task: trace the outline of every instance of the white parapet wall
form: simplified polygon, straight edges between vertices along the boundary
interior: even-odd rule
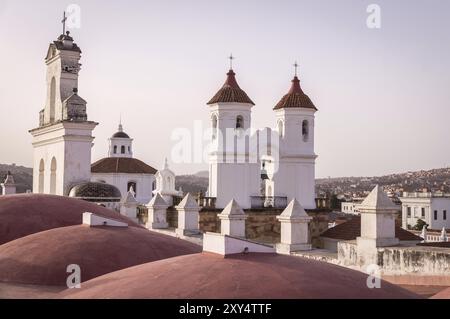
[[[409,246],[384,247],[377,247],[373,253],[373,263],[380,267],[381,274],[387,276],[409,276],[412,283],[411,277],[423,277],[438,278],[443,285],[450,285],[450,250],[445,248],[418,246]],[[338,264],[348,267],[364,270],[368,265],[361,262],[361,258],[359,258],[356,241],[342,241],[338,243]]]
[[[226,255],[237,254],[246,252],[249,253],[275,253],[275,249],[273,247],[266,245],[246,240],[246,239],[229,236],[216,233],[206,232],[203,237],[203,251],[206,252],[217,253],[215,254]]]
[[[116,220],[103,217],[94,214],[89,212],[84,212],[83,215],[82,220],[84,225],[87,225],[91,227],[99,226],[120,227],[128,227],[128,223],[121,222]]]

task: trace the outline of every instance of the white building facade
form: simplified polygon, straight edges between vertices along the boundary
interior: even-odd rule
[[[450,229],[450,194],[438,193],[406,193],[406,191],[400,199],[402,203],[402,227],[405,229],[409,229],[415,226],[420,218],[422,220],[429,225],[427,229],[440,230],[443,228]]]
[[[307,95],[303,93],[297,75],[293,79],[291,89],[274,108],[276,125],[275,131],[269,128],[258,130],[253,129],[251,119],[253,102],[237,83],[234,71],[230,68],[225,84],[208,103],[210,112],[212,131],[209,158],[209,197],[215,198],[215,208],[223,208],[233,199],[244,209],[264,207],[284,207],[295,198],[307,209],[316,209],[315,196],[315,160],[317,156],[314,151],[314,125],[316,108]]]
[[[119,189],[123,197],[130,191],[134,194],[136,199],[141,206],[151,201],[153,192],[156,188],[155,175],[157,171],[151,166],[138,159],[133,157],[133,139],[126,133],[123,130],[122,124],[119,124],[118,130],[109,140],[109,148],[108,157],[99,160],[92,164],[91,171],[92,176],[91,178],[92,182],[99,182],[113,185]]]

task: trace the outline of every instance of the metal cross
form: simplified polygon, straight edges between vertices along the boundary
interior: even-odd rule
[[[295,75],[297,78],[297,74],[298,64],[296,60],[295,63],[293,65],[295,69]]]
[[[67,19],[65,10],[63,16],[63,20],[61,21],[63,25],[63,35],[65,34],[66,24]]]
[[[233,61],[235,58],[232,54],[229,56],[230,64],[230,69],[233,69]]]

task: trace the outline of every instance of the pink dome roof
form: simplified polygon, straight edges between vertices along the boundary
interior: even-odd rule
[[[448,288],[443,290],[431,297],[431,299],[450,299],[450,287]]]
[[[25,236],[35,233],[54,228],[74,225],[78,225],[82,223],[82,214],[85,212],[91,212],[100,216],[114,219],[128,223],[131,226],[140,227],[139,225],[118,213],[101,206],[81,200],[67,197],[50,195],[36,194],[22,194],[18,195],[0,196],[0,244]]]
[[[81,281],[85,281],[101,275],[136,265],[181,255],[201,252],[200,246],[169,236],[149,231],[143,228],[133,227],[90,227],[86,225],[78,225],[48,230],[12,241],[0,246],[0,282],[42,285],[54,285],[65,286],[68,275],[66,271],[68,265],[73,264],[79,265],[81,270]]]
[[[269,254],[242,254],[224,257],[218,255],[203,253],[171,258],[141,265],[105,275],[84,283],[80,289],[63,291],[58,297],[73,298],[184,298],[192,299],[209,298],[279,299],[284,298],[296,299],[309,298],[418,298],[420,297],[402,288],[383,281],[380,289],[369,289],[366,284],[367,276],[363,273],[323,262],[297,257]]]

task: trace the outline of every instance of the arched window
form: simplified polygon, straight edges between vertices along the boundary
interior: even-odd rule
[[[302,133],[303,139],[305,142],[308,141],[309,135],[309,124],[307,120],[304,120],[302,123]]]
[[[240,114],[238,117],[237,115],[236,122],[236,129],[243,129],[244,127],[244,120],[242,116]]]
[[[218,120],[216,115],[213,115],[212,120],[212,138],[213,140],[216,139],[217,136],[217,132]]]
[[[51,80],[50,91],[50,122],[54,122],[55,120],[55,111],[56,93],[56,81],[54,76]]]
[[[39,169],[38,187],[38,193],[44,193],[44,170],[45,172],[44,160],[42,159],[40,160]]]
[[[130,191],[131,189],[131,187],[136,196],[137,192],[137,183],[133,181],[129,181],[131,182],[128,182],[127,187],[127,191]]]
[[[57,158],[53,157],[51,162],[51,166],[50,183],[50,194],[56,194],[56,176],[57,164],[56,159]]]
[[[113,153],[116,154],[117,154],[117,144],[116,146],[115,144]]]
[[[121,154],[125,154],[125,146],[121,146]]]
[[[283,121],[280,120],[278,123],[278,133],[280,137],[283,137],[284,135],[284,125]]]

